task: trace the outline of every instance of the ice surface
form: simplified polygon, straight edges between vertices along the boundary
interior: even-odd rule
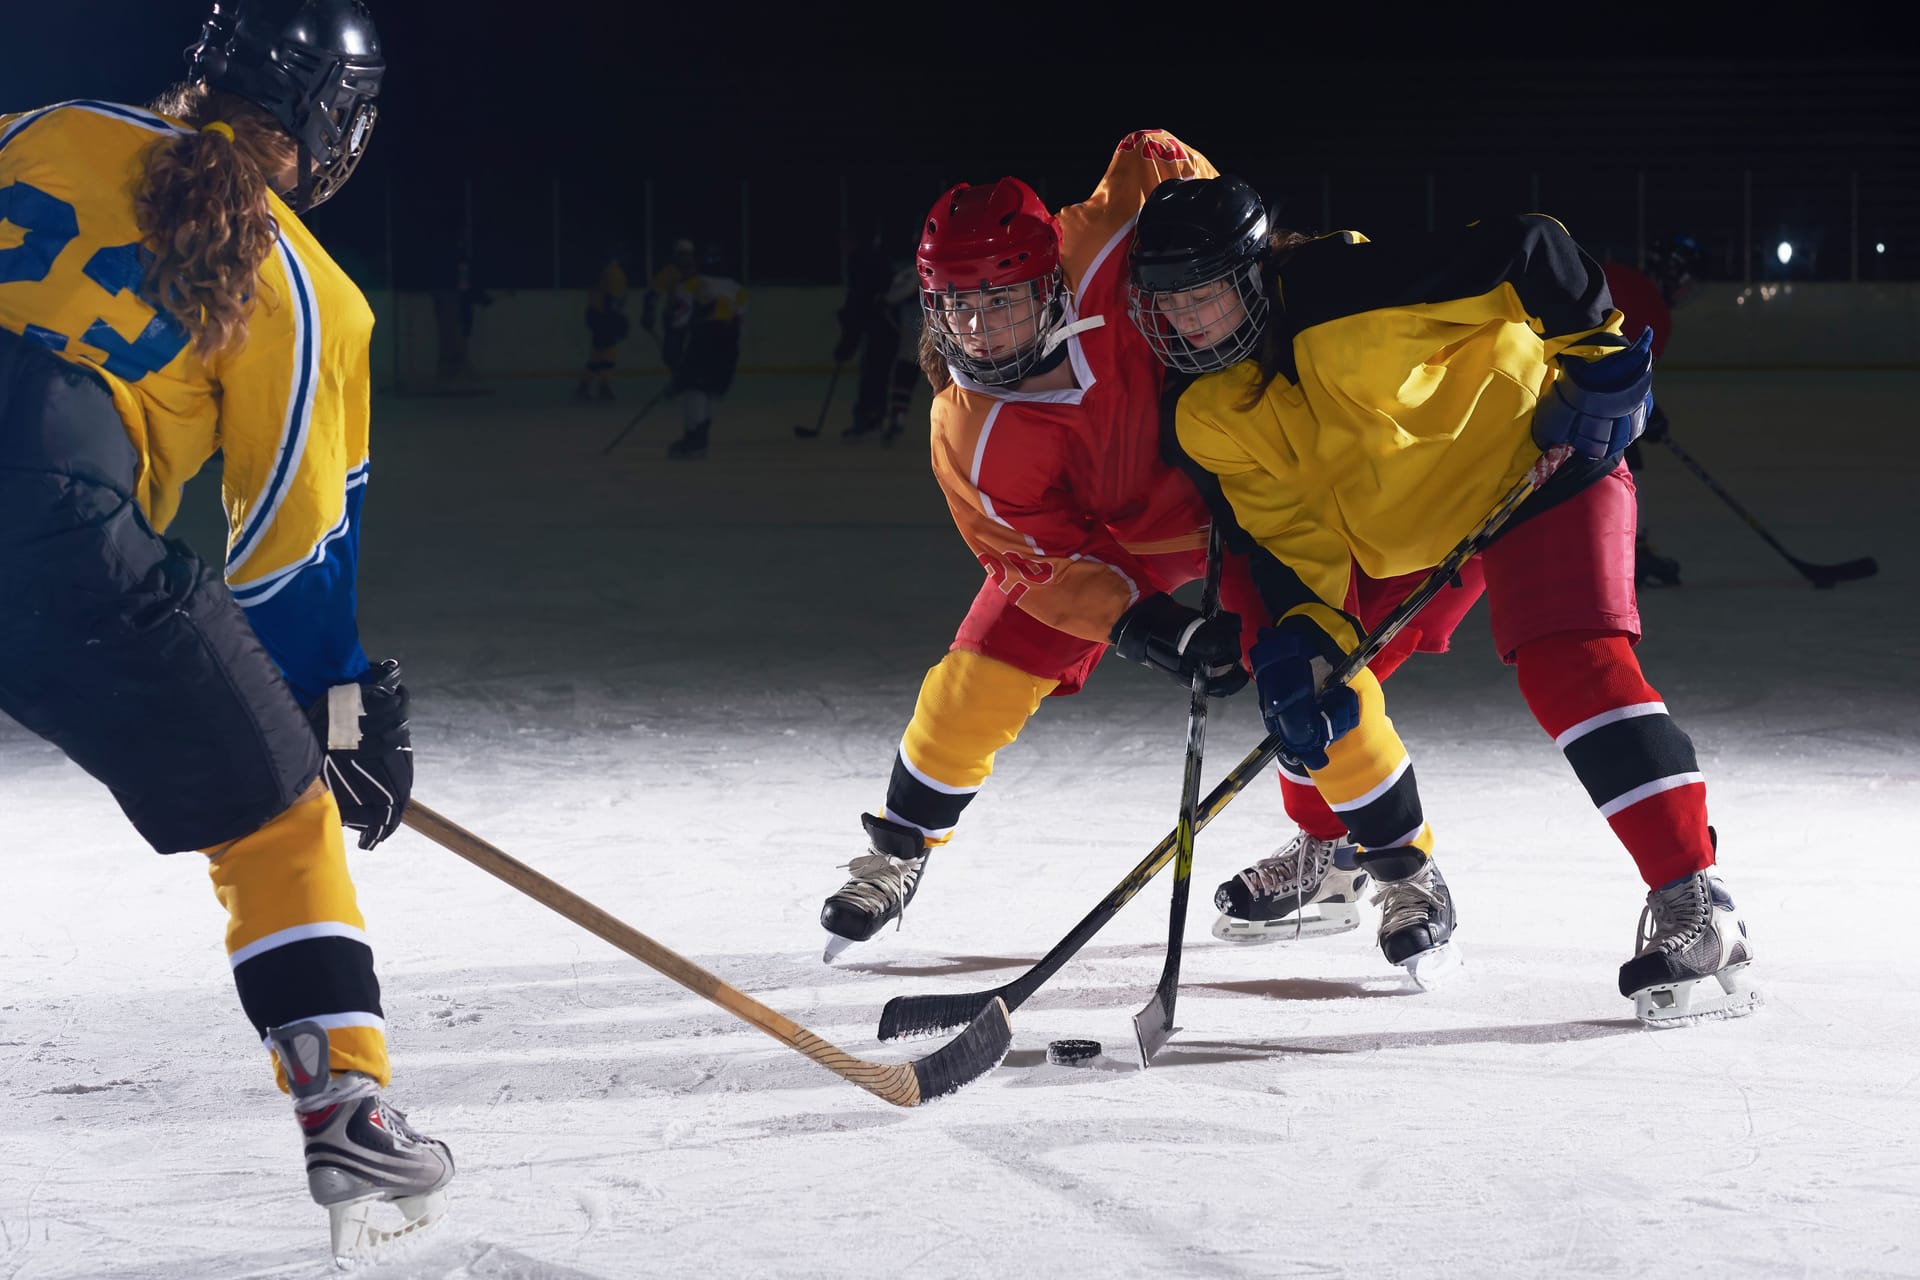
[[[1016,1049],[998,1073],[938,1105],[902,1113],[843,1082],[408,831],[353,863],[381,965],[401,1106],[459,1159],[449,1223],[371,1277],[940,1276],[1920,1275],[1920,952],[1911,939],[1920,766],[1917,373],[1667,373],[1660,394],[1683,443],[1803,559],[1880,558],[1879,578],[1817,593],[1658,448],[1642,484],[1654,539],[1684,564],[1684,588],[1645,595],[1644,666],[1701,750],[1728,882],[1751,918],[1768,1006],[1753,1019],[1650,1033],[1613,989],[1644,893],[1630,862],[1522,704],[1475,614],[1453,655],[1411,663],[1389,685],[1458,903],[1469,968],[1442,992],[1415,994],[1361,931],[1289,947],[1234,948],[1208,936],[1210,888],[1286,834],[1276,787],[1260,784],[1200,836],[1177,1034],[1150,1071],[1048,1067],[1046,1041],[1069,1036],[1122,1044],[1161,967],[1167,887],[1156,882],[1015,1017]],[[816,911],[861,843],[858,813],[877,804],[921,674],[941,653],[980,573],[953,533],[921,448],[791,438],[816,412],[821,379],[748,378],[722,409],[708,462],[668,464],[673,410],[657,412],[608,459],[598,452],[653,386],[627,383],[622,404],[577,406],[559,383],[505,384],[495,396],[380,403],[361,612],[369,651],[403,658],[414,695],[422,799],[852,1053],[891,1061],[921,1050],[872,1040],[886,998],[997,985],[1043,953],[1173,824],[1186,698],[1170,681],[1112,662],[1082,696],[1047,704],[932,867],[906,925],[824,967]],[[297,1133],[230,988],[217,906],[194,859],[147,854],[98,785],[11,723],[0,723],[0,1278],[321,1276],[326,1215],[305,1198]],[[1207,786],[1259,736],[1250,699],[1214,709]],[[217,515],[202,484],[189,534],[204,542]]]

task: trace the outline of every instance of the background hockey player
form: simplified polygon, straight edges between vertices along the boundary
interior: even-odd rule
[[[1655,361],[1662,359],[1671,330],[1671,311],[1688,296],[1701,258],[1698,243],[1688,236],[1680,235],[1657,241],[1648,247],[1644,272],[1626,263],[1610,261],[1601,264],[1615,306],[1624,315],[1623,336],[1636,340],[1642,331],[1650,333]],[[1636,530],[1635,561],[1638,586],[1679,586],[1681,569],[1677,561],[1660,553],[1649,540],[1643,521]],[[1656,403],[1649,412],[1645,438],[1657,443],[1667,432],[1667,418]],[[1644,464],[1639,440],[1625,450],[1627,466],[1636,476]]]
[[[1633,491],[1620,452],[1642,431],[1651,397],[1651,339],[1625,342],[1600,269],[1552,218],[1528,215],[1483,221],[1459,232],[1376,245],[1348,232],[1293,244],[1280,237],[1214,279],[1167,291],[1142,277],[1139,321],[1165,351],[1213,345],[1253,320],[1260,342],[1251,357],[1201,376],[1180,395],[1175,419],[1181,449],[1218,479],[1219,515],[1233,519],[1264,553],[1254,568],[1266,611],[1249,657],[1264,718],[1329,797],[1366,795],[1366,807],[1347,812],[1362,866],[1380,879],[1426,886],[1435,917],[1452,911],[1431,864],[1433,841],[1406,753],[1385,714],[1378,681],[1364,670],[1349,686],[1322,690],[1324,673],[1359,641],[1359,622],[1341,608],[1353,563],[1381,578],[1437,564],[1552,447],[1573,454],[1482,556],[1495,643],[1537,720],[1553,738],[1651,887],[1634,956],[1620,968],[1619,987],[1646,1020],[1751,1010],[1746,928],[1719,878],[1702,777],[1692,745],[1643,676],[1632,648],[1640,633],[1632,569]],[[1141,214],[1140,240],[1150,242],[1157,217],[1187,205],[1178,186],[1154,192]]]
[[[306,1139],[309,1191],[350,1235],[373,1199],[401,1199],[409,1214],[430,1215],[454,1168],[445,1145],[418,1135],[380,1095],[390,1073],[379,988],[345,855],[342,820],[368,849],[396,830],[412,783],[407,701],[397,662],[369,663],[357,638],[354,590],[360,508],[368,477],[370,307],[299,218],[338,190],[365,151],[385,62],[368,10],[351,0],[221,2],[191,52],[194,78],[148,109],[84,100],[0,118],[0,220],[25,231],[0,246],[0,643],[0,708],[108,786],[138,832],[160,853],[202,850],[229,921],[225,940],[240,1001],[257,1040],[271,1043]],[[230,531],[224,581],[182,544],[162,539],[186,481],[219,448]]]
[[[711,246],[704,253],[697,272],[676,284],[667,304],[667,315],[680,323],[671,387],[681,406],[684,435],[668,447],[669,458],[694,459],[706,457],[715,407],[729,389],[739,361],[741,328],[747,305],[745,288],[737,280],[724,274],[722,254]],[[676,331],[670,327],[668,345],[674,347]]]
[[[682,286],[693,279],[699,271],[694,241],[682,237],[672,244],[670,261],[654,273],[642,304],[641,326],[660,343],[662,360],[670,370],[676,365],[687,338],[688,313],[676,300]]]
[[[850,441],[880,431],[883,443],[891,443],[902,431],[920,374],[917,355],[920,330],[919,286],[910,252],[892,252],[881,225],[868,237],[856,237],[847,258],[848,289],[838,316],[841,334],[833,354],[834,364],[844,364],[858,352],[861,358],[851,424],[841,435]]]
[[[585,319],[589,334],[590,350],[584,373],[576,389],[577,398],[584,400],[597,395],[600,400],[612,400],[614,396],[609,378],[615,365],[618,344],[629,334],[629,323],[626,313],[628,282],[622,261],[623,253],[620,246],[614,246],[588,295]]]
[[[916,260],[924,312],[923,367],[936,392],[932,413],[933,465],[958,529],[987,575],[945,658],[928,673],[894,761],[883,813],[863,815],[870,850],[850,863],[851,878],[822,905],[829,957],[898,919],[916,891],[932,849],[947,842],[1004,748],[1047,697],[1077,693],[1111,641],[1123,657],[1164,671],[1184,686],[1203,668],[1215,694],[1230,693],[1244,682],[1236,607],[1259,605],[1241,559],[1229,556],[1223,578],[1223,614],[1210,623],[1166,593],[1203,574],[1209,516],[1192,483],[1161,456],[1158,403],[1164,371],[1126,317],[1126,247],[1141,200],[1164,177],[1212,174],[1210,164],[1164,131],[1142,131],[1122,139],[1093,197],[1055,215],[1017,178],[977,187],[961,184],[941,197],[927,216]]]

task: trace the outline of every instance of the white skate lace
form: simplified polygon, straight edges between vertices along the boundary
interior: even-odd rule
[[[1651,892],[1640,916],[1636,931],[1636,956],[1656,951],[1678,951],[1691,944],[1709,925],[1711,917],[1711,900],[1704,875],[1696,875],[1670,889]]]
[[[1324,878],[1333,863],[1333,844],[1301,832],[1272,856],[1261,860],[1241,873],[1242,878],[1256,896],[1304,895],[1308,886],[1317,886]]]
[[[854,858],[846,867],[854,877],[835,895],[875,914],[882,914],[897,907],[896,927],[902,927],[904,920],[905,899],[909,886],[909,875],[917,872],[917,867],[889,855],[873,852]]]
[[[1397,881],[1380,881],[1372,902],[1383,911],[1378,935],[1384,938],[1403,929],[1426,923],[1443,910],[1443,901],[1439,893],[1428,886],[1432,883],[1430,863],[1414,877]]]

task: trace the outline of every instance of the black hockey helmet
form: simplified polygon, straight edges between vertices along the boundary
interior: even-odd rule
[[[1226,367],[1255,353],[1269,307],[1260,271],[1268,255],[1270,224],[1264,205],[1252,187],[1238,178],[1224,176],[1210,179],[1171,179],[1157,186],[1142,206],[1129,255],[1129,315],[1165,366],[1198,374]]]
[[[376,101],[386,65],[377,30],[363,0],[215,0],[198,40],[186,50],[190,80],[248,99],[270,112],[300,145],[296,212],[304,213],[328,199],[343,185],[363,156],[377,115]]]

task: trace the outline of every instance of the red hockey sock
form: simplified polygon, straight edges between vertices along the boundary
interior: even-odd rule
[[[1566,632],[1521,645],[1514,656],[1521,690],[1538,723],[1554,738],[1597,807],[1636,862],[1647,885],[1656,888],[1714,864],[1714,846],[1708,826],[1705,786],[1690,738],[1673,723],[1658,693],[1646,682],[1628,639],[1616,632]]]

